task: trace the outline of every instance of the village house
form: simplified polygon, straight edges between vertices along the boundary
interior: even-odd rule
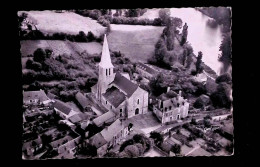
[[[156,70],[152,68],[147,65],[140,62],[136,63],[136,69],[142,76],[147,78],[150,79],[151,79],[158,74],[158,70],[157,72]]]
[[[181,96],[181,92],[180,90],[178,95],[174,92],[170,90],[168,90],[170,91],[159,96],[158,102],[157,104],[153,106],[153,111],[154,113],[161,122],[163,124],[174,121],[179,120],[188,116],[189,104],[187,101],[187,99],[185,99]],[[168,95],[172,94],[171,95],[171,96]]]
[[[97,148],[97,152],[98,156],[103,156],[108,150],[112,148],[122,140],[129,134],[129,127],[124,124],[123,122],[118,119],[116,121],[109,126],[105,128],[99,133],[98,133],[89,139],[89,143]]]
[[[104,114],[94,119],[93,118],[93,122],[96,126],[100,127],[104,125],[105,124],[111,123],[115,121],[116,117],[115,113],[111,111],[109,111]]]
[[[68,105],[61,101],[58,100],[57,99],[53,105],[54,109],[59,116],[64,119],[67,119],[72,116],[78,113],[76,112],[68,106]]]
[[[88,109],[89,106],[90,108],[90,103],[89,105],[88,100],[82,93],[78,92],[75,96],[76,101],[78,105],[82,110],[83,111],[87,111]]]
[[[44,91],[40,89],[39,91],[23,91],[23,104],[26,105],[46,105],[52,101],[47,97],[47,96]]]
[[[148,92],[142,89],[137,85],[123,75],[118,72],[115,74],[113,70],[114,66],[112,65],[106,36],[105,34],[101,60],[99,64],[99,74],[98,83],[91,88],[92,92],[101,104],[105,106],[108,110],[113,111],[117,116],[129,118],[139,114],[143,114],[147,113],[148,109]]]

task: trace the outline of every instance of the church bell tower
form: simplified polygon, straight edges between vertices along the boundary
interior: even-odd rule
[[[100,102],[101,100],[102,94],[105,93],[108,88],[108,85],[113,81],[115,76],[113,71],[114,67],[112,63],[111,64],[111,59],[109,51],[108,43],[107,40],[106,35],[105,33],[104,39],[102,51],[101,60],[99,64],[99,74],[97,86],[97,98]]]

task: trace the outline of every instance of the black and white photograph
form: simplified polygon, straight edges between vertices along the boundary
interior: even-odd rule
[[[234,138],[232,80],[232,8],[227,6],[218,7],[147,8],[95,9],[46,10],[19,10],[17,14],[20,49],[22,80],[22,104],[20,112],[22,116],[22,160],[117,158],[178,157],[193,157],[234,156]]]

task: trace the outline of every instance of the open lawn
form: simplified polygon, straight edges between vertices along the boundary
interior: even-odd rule
[[[149,26],[133,25],[117,25],[111,24],[111,32],[108,36],[108,40],[109,48],[113,51],[120,51],[120,52],[125,54],[125,56],[129,58],[133,61],[139,61],[146,62],[148,58],[150,58],[154,53],[155,47],[154,47],[156,43],[157,43],[164,28],[164,27]]]
[[[33,23],[39,30],[46,34],[52,34],[57,32],[61,32],[71,34],[78,34],[80,30],[81,31],[85,32],[86,35],[90,30],[95,36],[99,36],[101,35],[105,32],[105,28],[94,20],[90,18],[81,16],[75,13],[66,11],[62,13],[57,13],[53,11],[46,10],[44,11],[19,11],[18,14],[19,15],[23,12],[28,14],[28,21]]]

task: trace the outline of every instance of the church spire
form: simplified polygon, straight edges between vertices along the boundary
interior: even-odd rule
[[[102,51],[101,60],[99,64],[99,66],[102,66],[104,68],[109,68],[114,67],[111,62],[111,59],[109,49],[107,40],[106,35],[105,33],[104,38],[103,47]]]

